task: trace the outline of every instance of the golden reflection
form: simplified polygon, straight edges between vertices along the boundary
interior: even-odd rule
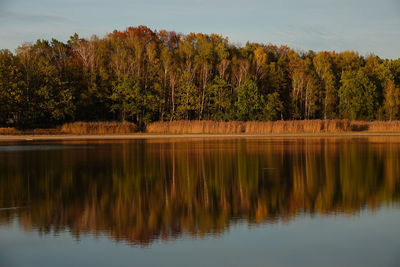
[[[0,153],[0,223],[11,223],[16,217],[22,228],[47,233],[69,230],[76,236],[88,233],[96,235],[102,234],[134,244],[147,245],[153,240],[160,238],[165,240],[178,237],[184,234],[193,236],[216,235],[222,234],[230,225],[238,220],[245,220],[251,224],[272,223],[294,219],[299,213],[328,215],[341,213],[354,214],[365,208],[374,209],[384,205],[396,205],[399,201],[400,177],[400,137],[369,137],[365,138],[342,138],[266,139],[249,138],[237,139],[162,139],[105,142],[93,141],[78,141],[58,143],[41,143],[41,149],[6,151]],[[9,207],[21,207],[18,209],[4,209]]]

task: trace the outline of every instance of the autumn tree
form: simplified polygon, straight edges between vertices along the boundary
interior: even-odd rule
[[[17,58],[15,58],[11,52],[7,50],[0,50],[0,124],[6,124],[11,118],[11,122],[18,123],[21,110],[21,106],[23,103],[23,90],[25,86],[23,75]]]
[[[0,51],[0,124],[33,127],[37,125],[52,125],[75,120],[129,120],[142,126],[153,121],[183,119],[222,120],[332,119],[340,118],[372,120],[376,119],[399,120],[398,91],[400,84],[400,59],[384,59],[372,54],[365,57],[353,51],[333,52],[296,51],[286,46],[248,42],[243,46],[230,43],[228,38],[215,34],[193,33],[185,35],[163,30],[155,32],[144,25],[120,31],[114,31],[101,38],[94,35],[89,38],[82,38],[75,34],[65,43],[57,40],[39,40],[33,44],[24,44],[17,48],[14,54],[6,50]]]
[[[331,119],[336,117],[337,107],[337,100],[338,98],[337,93],[337,89],[336,78],[334,72],[333,62],[331,55],[326,52],[320,52],[314,57],[313,62],[314,67],[319,79],[321,80],[323,89],[323,119]]]

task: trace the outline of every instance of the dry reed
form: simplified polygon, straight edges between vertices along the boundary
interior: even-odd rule
[[[204,121],[182,121],[156,122],[148,125],[146,129],[148,133],[160,133],[183,134],[239,134],[243,133],[248,134],[273,134],[296,133],[319,133],[328,132],[332,133],[337,132],[351,131],[351,123],[347,120],[310,120],[306,121],[277,121],[259,122],[255,121],[247,122],[238,122],[234,121],[226,122]]]
[[[123,123],[117,122],[74,122],[72,123],[67,123],[61,126],[61,132],[65,134],[95,134],[93,135],[100,134],[128,134],[133,133],[137,131],[137,127],[134,123],[126,122],[121,122]]]
[[[271,122],[273,121],[263,122],[245,122],[245,133],[250,134],[273,134],[296,133],[316,133],[331,132],[329,133],[349,131],[350,129],[350,121],[346,120],[310,120],[306,121],[279,121]]]
[[[388,133],[392,132],[393,133],[400,132],[400,121],[375,121],[371,122],[359,121],[352,121],[351,126],[352,130],[355,131],[362,131],[378,133]]]
[[[185,134],[233,134],[242,133],[245,131],[244,124],[241,122],[232,121],[230,122],[206,121],[188,121],[183,120],[179,121],[161,122],[156,122],[149,124],[146,128],[147,133],[162,133]]]
[[[3,127],[1,128],[0,129],[0,135],[18,135],[22,134],[22,131],[19,130],[15,128],[9,127]]]
[[[183,134],[239,134],[243,133],[248,134],[283,134],[320,133],[358,132],[387,133],[400,133],[400,121],[375,121],[371,122],[361,121],[337,120],[294,120],[292,121],[273,121],[261,122],[257,121],[241,122],[232,121],[228,122],[202,121],[185,121],[155,122],[146,127],[148,133],[160,133]]]
[[[391,133],[400,133],[400,121],[376,121],[372,122],[341,120],[316,120],[261,122],[253,121],[245,122],[231,121],[227,122],[217,121],[183,121],[157,122],[149,124],[146,128],[146,132],[150,133],[167,134],[290,134],[313,133],[329,133],[352,132]],[[137,127],[134,123],[124,122],[76,122],[72,123],[68,123],[56,128],[43,129],[21,130],[9,127],[0,128],[0,135],[18,135],[35,134],[40,135],[63,134],[99,134],[130,134],[138,131]]]
[[[15,128],[10,127],[6,127],[4,128],[0,128],[0,135],[51,135],[60,134],[60,129],[58,128],[46,128],[28,129],[22,130]]]

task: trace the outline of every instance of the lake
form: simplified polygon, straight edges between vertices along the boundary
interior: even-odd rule
[[[107,141],[69,141],[4,143],[0,145],[0,266],[10,267],[17,266],[400,266],[400,137],[378,137],[308,138],[192,138]]]

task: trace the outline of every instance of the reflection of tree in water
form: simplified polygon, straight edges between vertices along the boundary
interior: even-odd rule
[[[0,207],[28,206],[24,209],[0,211],[0,222],[11,222],[17,215],[20,225],[27,229],[36,229],[43,233],[63,231],[68,228],[77,236],[83,233],[105,234],[117,240],[124,240],[134,244],[146,245],[156,238],[169,239],[185,234],[197,236],[222,234],[236,219],[243,219],[254,224],[293,219],[298,213],[317,214],[357,213],[363,207],[375,208],[383,204],[398,203],[400,184],[400,144],[392,138],[391,142],[379,143],[379,139],[364,139],[356,143],[353,139],[312,139],[263,141],[247,140],[158,141],[138,141],[108,144],[89,143],[85,149],[79,149],[6,152],[0,153]]]

